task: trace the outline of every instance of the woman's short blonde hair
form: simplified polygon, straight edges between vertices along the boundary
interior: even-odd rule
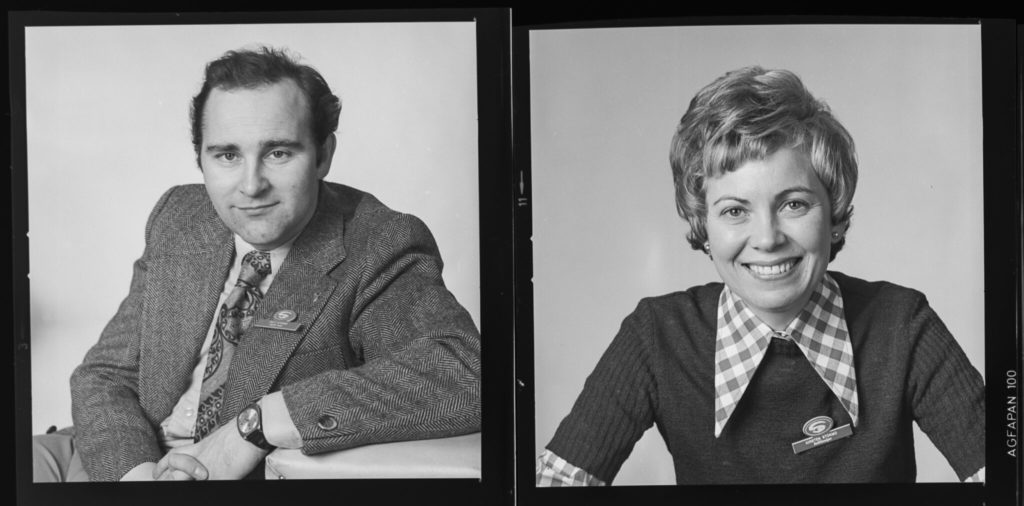
[[[832,225],[848,225],[853,211],[851,203],[855,191],[858,173],[854,143],[852,137],[833,115],[827,104],[814,98],[795,73],[785,70],[766,70],[756,65],[728,72],[698,92],[680,121],[671,144],[670,159],[676,193],[676,209],[691,227],[686,237],[694,249],[703,250],[707,237],[706,227],[707,209],[706,198],[707,180],[734,170],[747,161],[765,159],[781,148],[803,149],[810,157],[813,169],[829,193]],[[831,261],[845,242],[845,235],[832,245]]]

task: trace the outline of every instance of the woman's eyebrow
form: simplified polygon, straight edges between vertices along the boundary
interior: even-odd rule
[[[782,191],[777,194],[776,199],[783,198],[791,195],[795,193],[805,193],[815,195],[814,190],[807,186],[801,185],[790,187]]]
[[[732,200],[745,205],[750,203],[749,200],[730,195],[723,195],[714,201],[711,205],[713,206],[724,200]]]
[[[775,200],[776,200],[786,197],[795,193],[804,193],[814,195],[815,193],[813,189],[804,185],[797,185],[785,189],[776,194]],[[750,203],[749,200],[727,194],[716,199],[711,205],[713,206],[725,200],[732,200],[745,205]]]

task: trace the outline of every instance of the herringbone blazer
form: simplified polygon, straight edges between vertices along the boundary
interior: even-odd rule
[[[303,453],[313,454],[379,442],[451,436],[480,430],[479,334],[469,315],[444,286],[440,254],[427,227],[418,218],[390,210],[369,194],[335,183],[321,183],[317,211],[294,244],[254,316],[265,319],[279,310],[295,310],[301,329],[295,332],[254,327],[247,330],[231,362],[220,420],[229,424],[246,404],[279,389],[304,441]],[[86,470],[92,480],[116,480],[137,465],[162,458],[156,431],[188,386],[233,258],[233,237],[216,213],[202,185],[172,187],[158,202],[147,223],[145,254],[135,262],[130,292],[71,378],[75,441]]]

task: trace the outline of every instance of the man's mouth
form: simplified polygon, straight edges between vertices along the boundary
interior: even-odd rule
[[[777,279],[786,276],[801,259],[799,257],[782,261],[777,263],[769,264],[760,263],[760,264],[747,263],[743,265],[751,274],[760,279]]]
[[[272,203],[260,204],[252,204],[235,206],[235,209],[244,216],[252,218],[260,217],[268,214],[279,202],[270,202]]]
[[[263,204],[253,205],[236,206],[236,208],[242,211],[247,212],[257,212],[271,207],[276,205],[276,202]]]

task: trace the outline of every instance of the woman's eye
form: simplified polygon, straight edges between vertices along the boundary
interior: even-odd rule
[[[785,209],[792,211],[801,211],[808,208],[810,206],[806,202],[800,201],[789,201],[785,203]]]
[[[731,218],[739,218],[745,215],[745,210],[741,208],[735,207],[731,207],[733,208],[728,208],[723,211],[721,215]]]

